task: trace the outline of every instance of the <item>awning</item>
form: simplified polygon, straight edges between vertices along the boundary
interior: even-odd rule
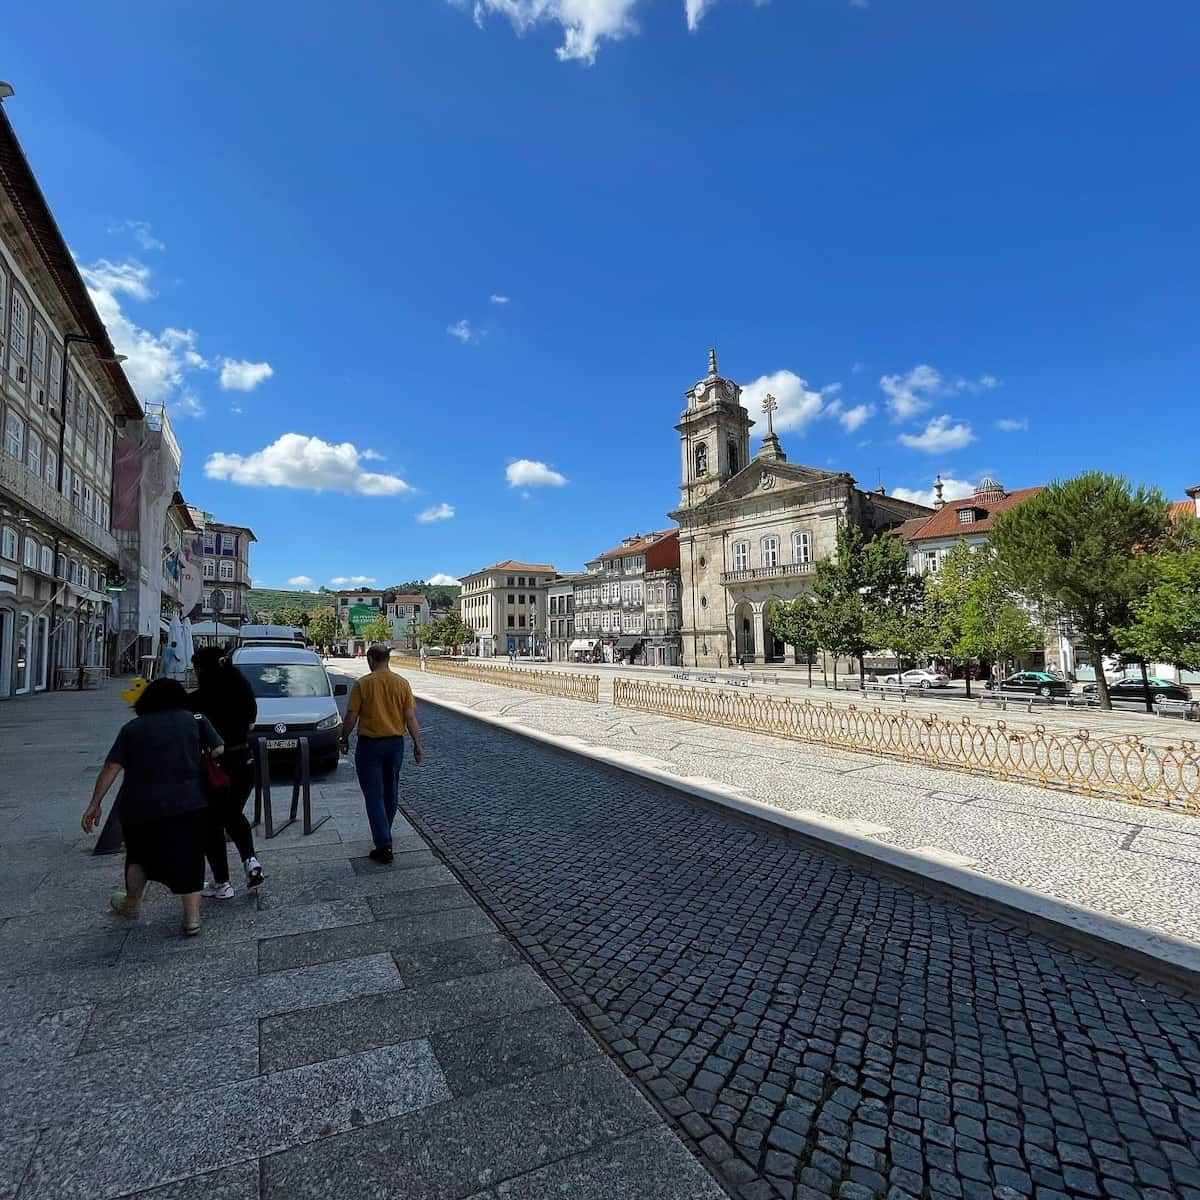
[[[598,639],[576,639],[570,644],[569,653],[585,652],[593,650],[597,643]]]
[[[616,649],[631,649],[641,644],[646,639],[641,635],[623,635],[616,640]]]
[[[237,629],[219,622],[209,620],[192,624],[192,634],[197,637],[232,637],[237,635]]]

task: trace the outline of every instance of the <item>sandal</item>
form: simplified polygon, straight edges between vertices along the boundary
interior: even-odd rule
[[[186,937],[193,937],[198,935],[201,931],[201,923],[199,921],[194,925],[183,924],[181,932]]]
[[[136,918],[140,905],[135,901],[131,901],[125,892],[119,891],[110,894],[110,907],[115,914],[127,919]]]

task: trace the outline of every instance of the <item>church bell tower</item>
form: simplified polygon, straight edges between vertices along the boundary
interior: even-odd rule
[[[686,392],[687,405],[676,428],[680,435],[682,464],[681,485],[681,508],[693,508],[749,463],[750,430],[754,423],[741,403],[741,387],[719,375],[716,349],[709,352],[709,374]]]

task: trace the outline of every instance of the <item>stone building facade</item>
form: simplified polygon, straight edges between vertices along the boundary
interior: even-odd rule
[[[793,651],[769,635],[768,610],[774,601],[786,602],[809,590],[817,559],[835,554],[839,528],[854,524],[870,535],[931,512],[926,507],[859,488],[850,474],[789,463],[774,430],[768,410],[768,430],[756,457],[750,458],[750,430],[754,424],[741,401],[741,387],[720,375],[713,350],[707,376],[685,392],[687,404],[676,427],[681,439],[681,507],[671,515],[679,524],[682,663],[693,666],[725,666],[741,661],[752,663],[792,660]]]
[[[547,591],[557,575],[551,564],[531,564],[513,560],[506,560],[462,577],[460,597],[463,621],[474,630],[476,637],[475,651],[482,657],[516,655],[532,658],[546,652]]]

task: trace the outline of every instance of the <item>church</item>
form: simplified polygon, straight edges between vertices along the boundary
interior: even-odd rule
[[[867,536],[932,513],[930,508],[859,488],[850,474],[789,463],[773,427],[774,400],[769,395],[764,402],[768,430],[757,455],[750,459],[750,429],[755,425],[741,401],[742,388],[719,374],[716,351],[711,350],[708,375],[686,392],[687,405],[676,428],[681,446],[681,506],[669,515],[679,526],[682,593],[682,661],[686,666],[719,667],[733,664],[793,661],[792,650],[771,636],[766,615],[774,601],[787,602],[810,590],[817,559],[835,556],[838,530],[845,525],[859,525]]]

